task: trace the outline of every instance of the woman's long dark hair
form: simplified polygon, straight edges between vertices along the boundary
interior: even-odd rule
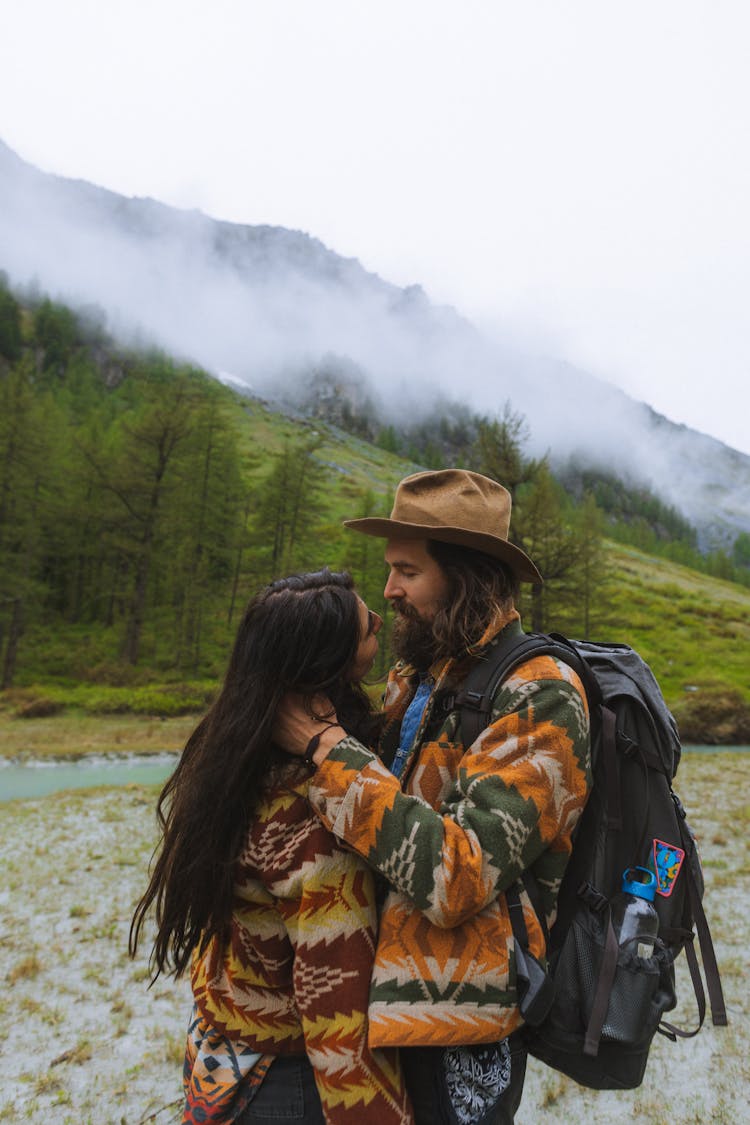
[[[213,935],[224,933],[231,917],[234,864],[241,850],[259,783],[271,757],[273,720],[285,691],[301,692],[311,713],[313,695],[324,692],[332,701],[346,730],[366,740],[372,733],[373,715],[365,692],[347,679],[361,636],[359,605],[350,575],[324,570],[277,580],[259,592],[247,608],[237,634],[221,692],[187,742],[178,765],[161,792],[156,809],[163,836],[148,888],[136,909],[130,930],[129,951],[133,957],[148,909],[155,903],[157,930],[151,961],[155,979],[164,970],[182,975],[196,946],[203,948]]]

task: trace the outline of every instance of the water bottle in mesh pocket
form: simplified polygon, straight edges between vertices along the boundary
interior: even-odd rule
[[[594,1088],[632,1088],[642,1081],[651,1042],[664,1013],[675,1007],[672,954],[663,944],[657,943],[653,956],[645,959],[623,950],[608,942],[608,932],[611,928],[608,908],[599,915],[583,905],[574,917],[554,965],[555,999],[545,1023],[534,1031],[533,1052],[537,1057],[562,1070],[581,1084]],[[610,953],[614,955],[614,965],[609,964]]]

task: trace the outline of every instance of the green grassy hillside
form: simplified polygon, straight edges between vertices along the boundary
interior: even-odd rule
[[[633,645],[651,665],[670,703],[675,704],[693,689],[736,689],[750,702],[750,588],[702,574],[680,564],[607,540],[605,546],[608,576],[596,605],[596,625],[591,634],[591,640],[614,640]],[[350,517],[361,488],[369,488],[385,501],[384,513],[389,509],[395,485],[403,476],[421,467],[321,423],[296,423],[255,405],[247,426],[248,439],[256,442],[261,426],[264,440],[279,442],[302,430],[313,430],[323,438],[318,456],[338,474],[327,496],[331,525]]]
[[[291,417],[263,400],[228,393],[232,414],[237,424],[241,450],[251,462],[250,476],[259,483],[267,471],[271,459],[282,454],[286,445],[308,442],[315,445],[315,460],[327,473],[326,503],[334,522],[350,517],[352,503],[356,503],[363,492],[371,491],[389,507],[396,484],[404,476],[423,467],[346,432],[321,420]]]
[[[343,519],[388,512],[397,481],[422,466],[316,418],[301,418],[218,384],[206,374],[162,356],[118,351],[99,327],[48,301],[24,309],[5,291],[5,317],[0,325],[0,416],[0,660],[6,713],[38,718],[58,712],[179,716],[204,708],[221,675],[242,607],[261,585],[282,573],[325,565],[352,570],[363,597],[386,618],[378,672],[386,668],[390,610],[381,597],[385,572],[380,541],[344,530]],[[729,712],[741,718],[720,740],[742,741],[750,690],[747,670],[750,633],[750,589],[604,539],[605,517],[584,502],[572,502],[546,473],[520,497],[514,516],[524,544],[547,575],[556,553],[587,536],[586,568],[577,560],[549,580],[533,608],[543,627],[582,637],[586,619],[589,638],[626,641],[642,652],[662,684],[669,703],[687,715],[715,710],[706,738]],[[526,626],[531,628],[531,606],[525,591],[521,607]],[[597,577],[586,582],[587,612],[582,609],[583,570]],[[490,424],[484,437],[502,434]]]
[[[701,574],[685,567],[620,546],[609,545],[609,557],[612,568],[608,600],[601,606],[602,628],[610,636],[626,640],[639,650],[652,665],[668,698],[673,700],[690,687],[735,687],[750,697],[750,589]]]
[[[610,541],[605,541],[608,576],[596,603],[596,624],[589,639],[622,641],[636,647],[652,667],[671,706],[677,706],[701,692],[734,689],[750,704],[750,590]],[[292,419],[261,402],[227,393],[227,402],[237,425],[242,451],[253,460],[248,475],[260,490],[271,460],[289,443],[316,439],[315,460],[327,471],[321,532],[308,547],[307,565],[350,566],[361,585],[373,591],[385,569],[378,565],[381,543],[353,535],[341,528],[342,521],[356,513],[364,492],[371,491],[377,510],[388,513],[397,481],[420,467],[322,422]],[[81,708],[109,712],[130,709],[144,713],[192,710],[202,691],[210,692],[214,678],[211,674],[181,698],[170,674],[160,700],[146,663],[139,677],[152,685],[146,693],[143,686],[62,685],[46,659],[36,675],[24,675],[24,689],[13,698],[27,701],[39,692]],[[218,629],[216,673],[230,640],[231,630]],[[61,627],[55,635],[59,651],[80,640]],[[366,545],[368,574],[357,573],[356,548]],[[571,620],[557,621],[553,614],[548,626],[579,634]],[[47,653],[56,640],[47,638]]]

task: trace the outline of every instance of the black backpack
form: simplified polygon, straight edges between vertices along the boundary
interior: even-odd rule
[[[726,1025],[727,1019],[715,953],[702,904],[703,880],[698,852],[681,803],[671,786],[682,753],[677,729],[652,672],[639,655],[627,645],[571,641],[561,635],[521,634],[500,641],[485,660],[473,669],[454,701],[460,709],[462,742],[468,747],[491,722],[492,699],[514,668],[536,655],[549,654],[574,668],[585,688],[590,708],[593,786],[574,838],[572,854],[559,892],[557,917],[548,938],[546,968],[531,956],[518,891],[507,892],[515,939],[519,1006],[525,1021],[524,1033],[530,1053],[588,1088],[629,1089],[641,1084],[653,1036],[658,1031],[673,1039],[695,1035],[701,1029],[706,1009],[705,990],[692,940],[697,932],[714,1025]],[[619,948],[611,923],[610,900],[620,889],[623,871],[634,866],[650,867],[657,875],[656,907],[660,922],[655,954],[645,960]],[[673,962],[684,948],[698,1005],[699,1027],[686,1033],[661,1018],[676,1005]],[[522,880],[546,934],[539,896],[531,871]]]

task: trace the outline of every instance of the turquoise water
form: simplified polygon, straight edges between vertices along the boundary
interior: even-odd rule
[[[22,798],[39,797],[63,790],[100,786],[118,786],[132,783],[157,785],[165,781],[176,765],[178,755],[165,753],[157,755],[108,758],[85,758],[75,762],[56,762],[42,761],[0,764],[0,801]]]
[[[117,786],[133,783],[158,785],[165,781],[176,765],[177,755],[168,753],[146,757],[136,756],[109,758],[85,758],[75,762],[57,762],[41,761],[4,764],[0,758],[0,801],[22,798],[41,797],[58,791],[97,786]],[[682,748],[684,753],[714,754],[724,752],[750,753],[750,746],[725,746],[687,745]]]

